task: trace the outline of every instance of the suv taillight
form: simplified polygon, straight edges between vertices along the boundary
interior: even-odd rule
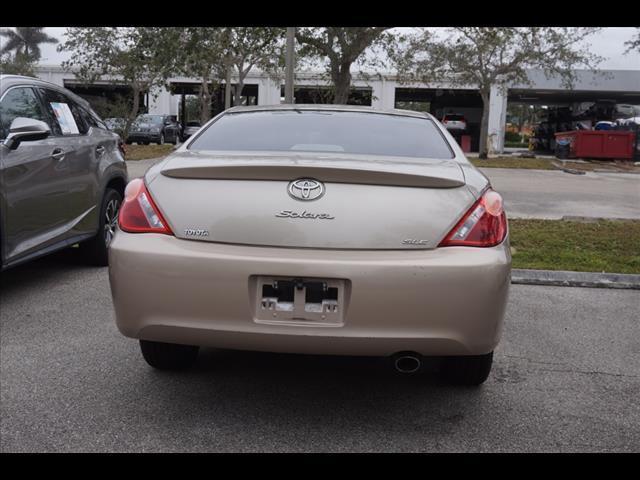
[[[469,210],[448,234],[439,246],[458,246],[491,247],[500,244],[505,238],[507,231],[507,221],[501,195],[489,188]]]
[[[173,235],[173,233],[159,211],[147,189],[142,179],[136,178],[129,183],[125,190],[125,197],[122,205],[120,209],[118,220],[120,229],[126,232],[133,233],[159,233]]]
[[[125,158],[126,160],[126,148],[124,143],[120,137],[118,140],[118,148],[120,151],[124,159]]]

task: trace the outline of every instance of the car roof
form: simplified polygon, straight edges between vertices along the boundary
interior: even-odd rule
[[[22,85],[32,85],[46,87],[59,91],[72,98],[73,100],[86,108],[91,108],[89,102],[76,94],[65,88],[50,82],[34,77],[9,74],[2,74],[0,77],[0,85],[3,91],[13,86]]]
[[[428,113],[409,110],[395,109],[381,109],[369,106],[351,105],[319,104],[281,104],[277,105],[241,106],[232,107],[223,113],[237,113],[263,111],[321,111],[360,112],[404,116],[408,116],[422,118],[434,118]]]

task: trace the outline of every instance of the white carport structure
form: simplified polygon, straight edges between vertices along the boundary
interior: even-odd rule
[[[571,103],[611,99],[621,103],[640,104],[640,70],[604,70],[597,73],[585,70],[575,70],[576,81],[571,89],[564,88],[559,78],[547,78],[543,72],[533,70],[528,73],[532,84],[514,84],[505,89],[493,87],[490,95],[488,140],[491,154],[503,152],[507,108],[508,102],[528,102],[542,104],[558,102]],[[445,83],[430,84],[418,83],[405,84],[399,81],[393,72],[364,75],[354,74],[352,84],[365,102],[376,108],[387,109],[401,107],[409,92],[417,98],[422,95],[433,110],[433,105],[438,105],[432,113],[439,115],[446,109],[452,108],[467,112],[467,116],[476,121],[481,113],[481,106],[477,100],[479,96],[472,87],[451,86]],[[259,105],[279,104],[284,101],[283,84],[254,69],[245,80],[245,85],[252,90],[255,103]],[[162,88],[148,96],[148,112],[178,115],[181,96]],[[324,72],[302,72],[296,74],[295,87],[297,96],[307,98],[304,94],[329,85]],[[72,72],[66,72],[59,66],[38,66],[37,77],[70,88],[78,85],[78,81]],[[194,89],[200,83],[196,78],[176,77],[168,80],[171,85],[192,85]],[[99,82],[106,86],[108,82]],[[444,97],[446,101],[438,101]]]

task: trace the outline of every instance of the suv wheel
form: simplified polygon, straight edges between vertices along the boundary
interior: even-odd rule
[[[90,263],[97,266],[108,266],[108,248],[116,229],[117,225],[118,212],[122,203],[122,196],[118,191],[109,188],[105,192],[102,202],[100,212],[98,233],[91,239],[80,244],[81,249]]]
[[[469,386],[477,386],[483,383],[488,377],[492,367],[493,351],[487,354],[475,356],[468,356],[446,357],[443,361],[440,372],[441,377],[446,383]]]
[[[196,361],[199,349],[198,346],[183,345],[143,340],[140,340],[140,346],[142,354],[146,362],[151,366],[157,369],[166,370],[171,370],[184,369],[190,367]]]

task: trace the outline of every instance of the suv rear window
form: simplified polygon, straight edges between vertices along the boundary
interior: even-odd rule
[[[430,119],[405,116],[359,112],[306,110],[264,111],[232,113],[224,115],[203,131],[187,148],[194,150],[223,151],[273,151],[328,152],[375,155],[432,158],[453,158],[453,153],[444,137]]]
[[[464,121],[465,119],[463,115],[453,114],[449,114],[445,115],[444,119],[450,121]]]

